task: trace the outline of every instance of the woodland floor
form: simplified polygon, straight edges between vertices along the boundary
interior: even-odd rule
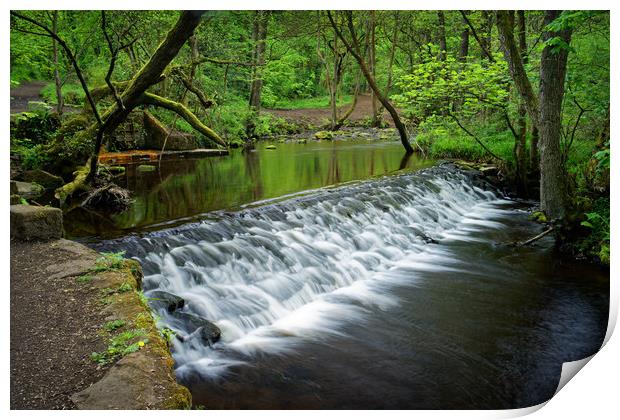
[[[321,108],[299,109],[265,109],[265,111],[284,119],[295,122],[301,122],[313,125],[321,125],[327,122],[331,117],[331,110],[328,106]],[[363,94],[358,97],[358,101],[354,110],[349,119],[350,122],[359,122],[372,116],[372,97],[368,94]],[[383,116],[384,121],[391,127],[393,127],[393,123],[388,113],[384,109]],[[339,116],[349,108],[348,104],[338,108]]]
[[[90,353],[105,350],[106,346],[104,338],[98,334],[101,324],[99,293],[88,282],[78,283],[75,266],[80,264],[71,253],[61,247],[52,246],[53,242],[31,242],[27,243],[10,241],[10,409],[71,409],[75,408],[70,396],[102,378],[106,372],[90,359]],[[73,266],[62,277],[54,279],[48,268],[60,261],[70,261]]]
[[[10,113],[12,114],[27,111],[29,101],[41,101],[42,99],[40,93],[43,88],[46,84],[46,82],[36,81],[23,83],[16,87],[10,89]]]

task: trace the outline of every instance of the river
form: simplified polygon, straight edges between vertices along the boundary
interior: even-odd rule
[[[143,286],[147,296],[163,290],[184,298],[182,311],[209,319],[222,330],[222,340],[208,347],[197,339],[173,340],[177,379],[191,389],[195,403],[210,408],[393,408],[458,409],[517,408],[537,404],[550,398],[557,387],[563,362],[587,357],[599,349],[606,331],[609,297],[609,272],[586,264],[566,260],[555,253],[550,237],[524,248],[511,245],[539,233],[541,227],[527,219],[532,204],[509,200],[493,188],[450,165],[429,166],[433,163],[417,159],[403,160],[401,147],[396,142],[359,141],[277,145],[277,150],[268,150],[260,143],[256,152],[175,164],[159,173],[127,173],[127,185],[135,190],[137,201],[131,211],[98,224],[90,231],[74,228],[99,250],[122,250],[142,263],[145,274]],[[161,326],[170,326],[183,336],[193,332],[164,309],[158,311]],[[83,226],[89,219],[79,216],[73,226]]]

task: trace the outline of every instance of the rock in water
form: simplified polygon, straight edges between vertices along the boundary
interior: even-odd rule
[[[329,131],[318,131],[320,132],[316,132],[314,135],[315,138],[321,140],[331,140],[333,137],[333,133]]]
[[[157,167],[154,165],[143,164],[138,166],[137,166],[136,170],[139,172],[152,172],[157,170]]]
[[[184,312],[174,311],[173,316],[177,327],[188,329],[192,331],[188,336],[177,335],[178,339],[184,342],[192,339],[195,337],[199,337],[202,343],[206,345],[210,345],[220,340],[221,330],[213,323],[201,317]]]
[[[170,313],[171,313],[184,307],[185,303],[184,299],[176,295],[163,291],[157,290],[148,294],[149,302],[150,306],[155,309],[161,308],[165,308]]]
[[[499,171],[497,167],[493,166],[484,166],[486,167],[482,167],[479,169],[482,174],[486,176],[497,176]]]
[[[272,150],[276,149],[276,146],[274,145],[268,145],[267,144],[266,149]]]

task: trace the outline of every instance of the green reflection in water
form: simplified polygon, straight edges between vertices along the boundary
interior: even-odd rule
[[[156,229],[182,223],[206,212],[223,209],[234,209],[241,205],[325,186],[387,174],[404,169],[417,169],[429,166],[433,163],[415,155],[405,156],[400,142],[388,141],[353,140],[347,141],[296,143],[278,143],[275,150],[266,149],[267,143],[259,143],[253,151],[232,150],[230,156],[170,161],[162,161],[161,171],[143,172],[136,171],[136,165],[128,165],[125,177],[118,182],[133,191],[135,201],[129,210],[121,214],[110,216],[77,210],[65,215],[65,226],[69,237],[92,236],[107,238],[125,235],[134,232]]]

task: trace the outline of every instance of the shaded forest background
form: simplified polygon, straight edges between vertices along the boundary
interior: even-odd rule
[[[162,123],[181,132],[194,133],[205,147],[243,147],[261,138],[311,129],[332,131],[353,124],[376,127],[395,126],[405,149],[437,158],[453,158],[498,164],[519,196],[541,198],[547,219],[562,219],[565,237],[580,238],[572,243],[574,254],[609,262],[610,50],[609,12],[569,11],[553,13],[542,11],[234,11],[208,12],[193,20],[195,31],[178,31],[178,48],[167,63],[155,61],[181,19],[191,20],[192,16],[164,11],[25,11],[11,14],[11,87],[17,87],[32,81],[43,81],[42,97],[51,108],[33,109],[19,115],[12,126],[11,150],[27,168],[42,168],[59,174],[70,184],[73,172],[89,160],[91,171],[84,175],[95,177],[99,141],[108,150],[113,133],[102,130],[98,115],[123,114],[128,87],[151,66],[154,74],[130,106],[147,110]],[[275,109],[310,109],[327,108],[326,118],[312,127],[279,117]],[[348,118],[361,97],[370,97],[372,111],[366,120],[353,122]],[[547,140],[558,147],[553,159],[540,161]],[[546,77],[559,83],[557,95],[540,88]]]

